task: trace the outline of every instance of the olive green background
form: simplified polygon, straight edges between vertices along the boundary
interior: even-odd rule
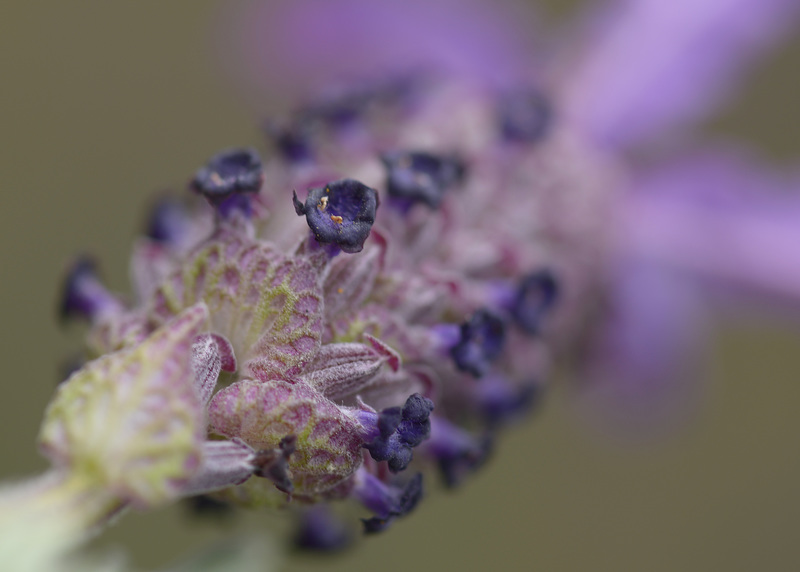
[[[33,446],[41,414],[57,382],[59,362],[78,347],[80,329],[59,327],[55,319],[55,302],[61,270],[73,254],[89,250],[100,258],[109,285],[126,292],[127,252],[152,192],[168,187],[180,188],[196,167],[216,150],[230,145],[261,144],[254,117],[216,66],[214,14],[225,7],[222,2],[96,2],[4,2],[0,12],[0,316],[2,324],[0,399],[0,479],[32,474],[46,467]],[[432,494],[414,514],[383,535],[368,539],[353,552],[337,558],[290,560],[288,570],[548,570],[800,570],[800,463],[798,447],[800,388],[800,335],[791,321],[740,321],[727,327],[715,341],[707,398],[696,417],[667,438],[633,445],[612,440],[583,422],[568,389],[556,390],[538,416],[509,433],[487,468],[458,492]],[[800,79],[797,73],[800,43],[795,41],[760,67],[733,108],[709,127],[712,131],[751,141],[779,162],[800,158]],[[147,515],[131,514],[104,535],[96,547],[124,546],[140,569],[161,566],[189,550],[275,519],[256,513],[220,524],[193,522],[177,507]]]

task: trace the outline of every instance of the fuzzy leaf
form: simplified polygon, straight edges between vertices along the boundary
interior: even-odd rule
[[[204,405],[208,403],[215,388],[221,371],[231,372],[236,370],[236,362],[232,347],[228,341],[222,336],[211,334],[203,334],[196,339],[192,346],[192,367],[194,374],[194,385],[199,399]]]
[[[278,448],[282,439],[291,435],[297,436],[296,449],[288,462],[297,496],[305,496],[319,494],[340,483],[351,475],[361,463],[361,433],[359,424],[344,411],[304,382],[291,383],[281,380],[259,381],[243,380],[221,390],[213,397],[209,406],[209,421],[215,432],[230,438],[238,437],[257,450]]]
[[[175,495],[181,482],[188,478],[199,462],[204,433],[203,412],[191,381],[193,377],[191,362],[192,341],[207,326],[208,310],[203,303],[189,308],[152,334],[139,345],[104,356],[89,363],[63,383],[47,410],[39,438],[43,451],[57,466],[66,466],[138,505],[155,505]]]
[[[349,309],[358,308],[368,297],[372,291],[377,277],[383,268],[386,249],[386,239],[374,229],[372,233],[373,239],[360,254],[346,257],[338,257],[332,261],[329,272],[324,283],[326,317],[329,318]]]
[[[300,258],[288,259],[268,245],[231,232],[222,233],[199,250],[156,291],[151,312],[157,321],[166,320],[188,306],[203,300],[210,307],[213,332],[227,337],[240,361],[243,375],[264,381],[277,377],[289,377],[299,374],[305,365],[310,362],[320,345],[322,326],[322,295],[317,283],[318,275],[308,261]]]
[[[367,386],[388,359],[369,346],[357,343],[335,343],[322,346],[308,372],[303,375],[302,379],[329,399],[336,401],[348,396],[357,394],[359,390]]]

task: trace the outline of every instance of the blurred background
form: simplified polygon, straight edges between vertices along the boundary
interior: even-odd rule
[[[127,291],[127,254],[153,193],[168,188],[179,189],[206,158],[222,147],[251,144],[263,148],[255,117],[220,69],[216,51],[217,18],[226,5],[214,1],[112,3],[98,1],[5,4],[0,11],[0,197],[0,318],[4,327],[0,355],[4,368],[0,406],[0,479],[34,474],[46,466],[33,447],[42,413],[60,378],[60,366],[79,346],[80,328],[60,328],[54,311],[62,269],[77,252],[96,254],[108,284],[116,291]],[[798,436],[800,432],[800,322],[750,315],[727,322],[715,339],[705,399],[692,419],[662,439],[632,444],[613,439],[583,421],[568,387],[556,388],[538,414],[509,433],[486,468],[456,492],[435,491],[410,518],[398,522],[387,534],[365,540],[353,552],[334,558],[289,560],[283,570],[357,570],[375,566],[384,571],[449,569],[458,570],[800,570],[800,510]],[[800,163],[800,40],[796,39],[763,63],[734,105],[707,127],[712,132],[751,142],[775,163],[790,166]],[[130,514],[98,541],[94,548],[124,547],[140,570],[165,565],[189,550],[281,519],[254,513],[220,522],[190,520],[181,506],[148,514]],[[539,2],[556,18],[579,3]]]

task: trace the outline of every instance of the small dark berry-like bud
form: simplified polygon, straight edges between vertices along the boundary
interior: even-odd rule
[[[301,202],[294,192],[293,203],[297,214],[305,217],[318,243],[336,245],[343,251],[349,253],[360,252],[374,222],[378,205],[378,196],[375,190],[353,179],[343,179],[319,188],[309,189],[305,203]]]
[[[551,126],[553,118],[553,112],[550,102],[537,90],[521,90],[506,94],[500,99],[498,107],[498,119],[502,135],[506,140],[514,142],[533,143],[540,141],[546,136]]]
[[[430,433],[430,423],[429,418],[434,406],[431,400],[418,394],[413,394],[407,400],[403,407],[393,407],[382,410],[377,416],[366,412],[361,413],[362,422],[367,429],[367,434],[374,437],[364,445],[374,460],[388,462],[389,469],[393,472],[400,472],[406,468],[412,459],[412,449],[427,439]]]
[[[423,495],[422,476],[419,472],[401,489],[385,484],[372,475],[365,472],[362,482],[355,492],[359,496],[362,503],[377,515],[369,519],[362,519],[364,526],[365,533],[373,533],[380,532],[386,529],[394,519],[410,513],[417,506]]]
[[[546,269],[526,275],[522,280],[515,294],[510,310],[515,323],[528,334],[534,335],[540,332],[542,320],[558,299],[559,290],[557,281],[551,272]]]
[[[450,353],[453,358],[458,369],[469,373],[476,377],[481,377],[486,374],[491,364],[502,352],[505,340],[505,323],[499,316],[485,309],[480,309],[474,313],[470,320],[462,324],[460,330],[460,338],[457,344],[451,348]]]
[[[298,163],[309,161],[313,156],[311,142],[313,128],[301,117],[283,122],[276,120],[267,121],[264,125],[264,131],[280,155],[287,161],[291,163]]]
[[[327,553],[340,551],[349,547],[353,539],[349,527],[326,506],[322,505],[311,508],[303,513],[294,541],[295,547],[302,550]]]
[[[497,377],[493,377],[482,381],[476,387],[475,396],[478,408],[489,428],[494,428],[500,426],[521,416],[526,413],[535,406],[539,399],[541,390],[540,386],[534,383],[527,383],[519,386],[515,385],[504,379]]]
[[[261,189],[264,177],[261,159],[254,149],[231,149],[219,153],[211,158],[206,165],[197,171],[191,182],[191,187],[197,192],[205,196],[219,211],[224,217],[236,209],[250,214],[250,199],[243,194],[256,193]]]
[[[353,123],[363,115],[370,103],[372,98],[368,89],[356,87],[349,87],[340,89],[331,90],[312,103],[300,110],[299,115],[310,121],[318,121],[330,127],[337,128],[345,127]]]
[[[431,439],[426,444],[426,452],[431,454],[437,459],[441,475],[446,486],[451,488],[457,486],[467,474],[473,472],[483,464],[491,453],[492,445],[491,434],[486,434],[481,438],[477,438],[461,428],[440,417],[434,417],[432,421]]]
[[[147,237],[156,242],[169,245],[177,244],[185,234],[190,223],[190,217],[184,204],[174,196],[164,196],[154,203],[150,212],[145,232]]]
[[[411,447],[415,447],[430,436],[430,422],[429,417],[434,408],[433,401],[418,394],[413,394],[407,400],[402,409],[402,420],[399,425],[397,430],[400,441]]]
[[[454,157],[442,157],[423,152],[393,152],[382,155],[382,160],[387,170],[387,192],[394,198],[411,202],[423,202],[432,208],[437,208],[441,202],[446,191],[462,181],[465,170],[464,164]]]
[[[68,271],[64,281],[63,292],[59,309],[60,319],[65,320],[72,317],[81,317],[93,320],[102,313],[116,311],[122,308],[120,303],[101,283],[96,273],[96,263],[89,257],[85,256],[76,260]]]

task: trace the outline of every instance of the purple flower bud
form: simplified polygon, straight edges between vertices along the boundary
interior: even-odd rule
[[[503,349],[505,340],[505,323],[500,317],[486,309],[480,309],[473,314],[471,318],[460,326],[460,340],[450,349],[450,353],[458,369],[471,374],[476,377],[481,377],[487,373],[491,363],[499,356]]]
[[[331,87],[318,99],[300,110],[297,116],[307,123],[319,123],[329,128],[338,129],[347,128],[366,116],[373,108],[400,105],[409,101],[418,89],[423,78],[415,74],[393,76],[389,78],[365,80]]]
[[[299,216],[305,215],[307,222],[317,241],[322,244],[331,244],[348,253],[360,252],[374,222],[378,204],[378,196],[375,190],[353,179],[343,179],[318,188],[309,189],[305,203],[301,202],[294,192],[293,199],[295,210]]]
[[[533,335],[540,333],[542,319],[557,301],[559,293],[558,283],[552,273],[547,270],[542,270],[529,274],[522,279],[515,294],[510,311],[515,322],[524,332]]]
[[[387,191],[391,197],[407,203],[423,202],[432,208],[437,208],[442,201],[445,191],[461,182],[464,176],[465,168],[462,162],[453,157],[439,156],[424,152],[398,152],[385,153],[381,158],[387,170]]]
[[[460,483],[464,476],[480,467],[489,456],[492,446],[491,436],[487,434],[482,438],[477,438],[464,430],[441,417],[432,417],[431,422],[431,437],[425,446],[426,453],[430,454],[438,461],[439,469],[446,486],[451,488],[456,486]]]
[[[534,143],[541,141],[547,134],[551,127],[553,116],[551,104],[538,90],[520,90],[505,94],[500,99],[497,112],[499,124],[502,136],[510,142]]]
[[[373,437],[364,446],[376,461],[388,461],[389,469],[395,473],[402,471],[407,467],[412,458],[412,449],[427,439],[430,433],[430,414],[434,407],[433,401],[418,394],[413,394],[408,398],[403,407],[393,407],[382,410],[379,414],[360,412],[359,417],[364,425],[368,428],[368,435]]]
[[[191,187],[197,192],[205,196],[223,216],[227,216],[236,209],[250,215],[250,202],[244,193],[256,193],[260,190],[264,177],[261,159],[254,149],[230,149],[221,152],[211,158],[206,165],[198,170],[191,182]]]
[[[414,509],[423,495],[422,474],[418,473],[401,489],[384,483],[372,474],[362,470],[358,474],[359,478],[354,493],[365,506],[377,515],[369,519],[362,519],[366,533],[375,533],[385,530],[392,521],[409,513]]]
[[[367,89],[350,86],[344,89],[332,90],[301,110],[299,114],[308,121],[318,121],[330,127],[337,128],[345,127],[357,120],[365,111],[373,98]]]
[[[475,396],[479,410],[488,426],[494,428],[504,424],[528,412],[538,402],[540,395],[540,386],[534,383],[528,383],[518,386],[502,378],[493,376],[478,383],[475,390]]]
[[[311,160],[313,156],[311,139],[313,130],[302,118],[298,118],[283,122],[276,120],[269,120],[264,125],[264,131],[282,158],[291,163],[299,163]]]
[[[327,506],[321,505],[306,511],[302,514],[299,527],[294,539],[294,546],[301,550],[327,553],[340,551],[349,547],[353,539],[347,524],[333,513]]]
[[[146,236],[156,242],[169,245],[179,243],[188,230],[191,223],[190,216],[183,202],[172,196],[163,196],[152,205],[145,231]]]
[[[105,287],[100,281],[96,273],[96,263],[89,256],[82,256],[76,260],[69,269],[63,283],[62,295],[59,308],[59,315],[62,320],[77,316],[94,321],[100,314],[111,313],[122,310],[122,305]]]

